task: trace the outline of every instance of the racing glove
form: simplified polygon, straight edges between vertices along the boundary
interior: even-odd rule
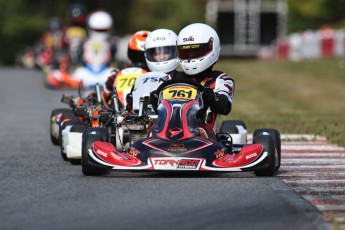
[[[214,93],[213,89],[209,88],[210,87],[205,87],[203,91],[203,96],[202,94],[203,101],[205,105],[203,110],[206,111],[209,106],[211,110],[211,111],[216,113],[219,114],[226,115],[231,112],[231,107],[232,107],[231,103],[225,95],[218,94]]]
[[[202,98],[206,108],[210,106],[215,102],[216,98],[215,94],[212,88],[206,87],[205,86],[202,94]]]
[[[108,91],[112,91],[114,82],[117,74],[118,74],[118,70],[116,69],[112,71],[110,76],[108,78],[105,83],[105,87]]]
[[[149,104],[151,104],[152,108],[157,115],[158,113],[158,109],[157,111],[158,103],[158,95],[155,89],[154,92],[153,90],[150,94],[150,97]]]

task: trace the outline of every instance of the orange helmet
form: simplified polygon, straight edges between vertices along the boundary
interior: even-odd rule
[[[142,30],[144,31],[139,31],[132,35],[132,36],[129,41],[128,46],[128,57],[134,66],[145,68],[147,68],[144,51],[146,50],[144,48],[145,42],[150,32],[148,31]]]

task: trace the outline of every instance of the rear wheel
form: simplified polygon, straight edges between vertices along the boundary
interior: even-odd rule
[[[73,165],[80,165],[81,163],[81,159],[69,159],[70,163]]]
[[[222,123],[219,130],[220,133],[226,133],[230,135],[231,135],[233,143],[234,144],[247,144],[247,127],[243,120],[226,120],[222,122]]]
[[[255,130],[253,134],[253,139],[255,136],[264,135],[268,135],[272,136],[274,143],[275,146],[277,150],[278,158],[278,164],[276,170],[278,171],[280,167],[281,161],[281,139],[280,132],[276,129],[269,129],[265,128],[267,129],[259,129]]]
[[[70,109],[65,108],[61,109],[56,109],[52,110],[50,117],[50,139],[53,145],[59,145],[59,139],[55,137],[54,132],[55,134],[55,127],[54,129],[55,123],[55,116],[61,113],[62,114],[73,114],[73,111]],[[60,122],[58,122],[58,126],[60,127]],[[59,132],[58,129],[57,132]]]
[[[106,170],[91,164],[93,161],[90,156],[88,152],[92,150],[93,143],[96,141],[107,141],[108,134],[106,129],[100,128],[88,128],[84,131],[82,141],[82,156],[81,161],[82,171],[85,176],[96,176],[101,174],[106,171]]]
[[[220,130],[218,131],[223,132],[230,134],[233,133],[238,133],[239,130],[238,130],[237,126],[242,126],[246,131],[247,129],[247,127],[244,121],[240,120],[226,120],[221,123]]]
[[[268,152],[267,161],[267,167],[263,169],[256,170],[255,173],[258,176],[273,176],[275,175],[277,171],[278,157],[277,152],[272,136],[268,135],[258,135],[260,136],[255,136],[253,139],[253,143],[260,144],[262,144],[264,148],[263,152]]]

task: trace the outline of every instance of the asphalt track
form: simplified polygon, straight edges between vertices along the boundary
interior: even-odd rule
[[[49,116],[52,109],[66,106],[59,102],[63,92],[76,94],[75,90],[63,91],[50,90],[43,87],[41,73],[37,71],[11,68],[1,68],[0,74],[0,229],[151,229],[289,229],[298,230],[333,229],[318,210],[284,183],[280,177],[264,178],[255,177],[253,173],[213,173],[193,174],[113,172],[101,177],[84,177],[79,166],[73,165],[61,159],[58,147],[51,144],[49,137]]]

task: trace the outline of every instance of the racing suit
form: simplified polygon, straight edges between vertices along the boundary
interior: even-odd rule
[[[148,69],[137,67],[131,67],[132,66],[119,70],[115,69],[105,82],[102,94],[103,99],[108,102],[113,94],[113,88],[116,88],[117,92],[117,95],[119,99],[119,103],[121,104],[121,107],[126,107],[126,110],[131,111],[131,102],[132,104],[131,98],[126,95],[130,94],[132,88],[135,82],[136,78],[149,71],[146,70]]]
[[[185,78],[189,79],[193,79],[199,83],[204,86],[203,97],[204,107],[198,112],[197,116],[200,127],[204,129],[209,137],[215,138],[215,130],[219,129],[218,119],[219,115],[226,115],[230,113],[232,106],[233,99],[234,95],[235,82],[229,75],[225,73],[220,71],[212,70],[212,68],[209,68],[204,71],[198,74],[194,75],[185,75]]]

